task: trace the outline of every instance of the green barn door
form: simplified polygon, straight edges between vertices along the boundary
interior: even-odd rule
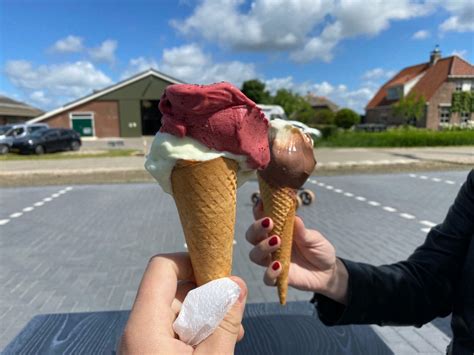
[[[93,128],[93,120],[91,116],[92,115],[75,115],[71,117],[72,125],[72,129],[79,133],[82,137],[91,137],[94,135]]]

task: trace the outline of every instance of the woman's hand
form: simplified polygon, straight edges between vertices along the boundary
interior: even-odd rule
[[[297,289],[321,293],[341,303],[346,303],[348,274],[346,269],[342,262],[336,258],[335,249],[318,231],[306,229],[301,218],[295,217],[292,251],[288,280],[289,285]],[[247,229],[246,238],[254,246],[249,255],[251,260],[256,264],[267,267],[264,277],[265,284],[272,286],[276,285],[276,280],[282,270],[280,261],[272,261],[272,253],[278,249],[281,243],[280,237],[275,235],[269,235],[273,228],[273,221],[269,218],[263,218],[263,204],[259,201],[253,210],[256,221]]]
[[[243,337],[243,328],[241,324],[247,293],[247,288],[244,282],[240,278],[232,276],[232,280],[236,282],[241,289],[239,298],[227,314],[215,332],[195,348],[180,341],[174,332],[172,326],[180,310],[183,301],[187,293],[195,287],[191,263],[187,253],[176,253],[155,256],[151,259],[145,272],[138,291],[136,299],[122,337],[119,350],[121,354],[230,354],[234,352],[235,343]]]

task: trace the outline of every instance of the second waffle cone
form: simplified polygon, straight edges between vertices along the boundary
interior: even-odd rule
[[[296,193],[294,189],[286,187],[279,187],[273,186],[267,182],[258,174],[260,193],[263,203],[265,216],[272,218],[273,226],[271,233],[279,236],[281,240],[280,248],[272,254],[272,261],[279,260],[282,266],[282,271],[277,280],[278,293],[280,302],[282,305],[286,304],[288,285],[288,276],[291,259],[291,255],[293,236],[293,231],[296,206]]]

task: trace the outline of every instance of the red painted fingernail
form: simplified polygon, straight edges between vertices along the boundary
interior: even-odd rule
[[[272,269],[275,271],[279,269],[280,269],[281,265],[279,261],[275,261],[272,266]]]
[[[278,242],[278,238],[277,236],[273,236],[272,239],[271,237],[268,243],[271,246],[275,246]]]
[[[270,224],[270,219],[268,218],[266,218],[262,220],[261,224],[263,228],[268,228]]]

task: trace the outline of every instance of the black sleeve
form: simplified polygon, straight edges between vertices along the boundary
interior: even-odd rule
[[[376,266],[341,259],[349,272],[348,305],[344,306],[321,295],[315,295],[319,317],[327,325],[353,324],[406,325],[420,326],[439,316],[446,316],[452,311],[453,299],[453,292],[464,262],[469,244],[474,236],[474,170],[470,171],[467,181],[463,185],[448,213],[443,223],[431,229],[423,245],[417,248],[407,260],[390,265]]]

